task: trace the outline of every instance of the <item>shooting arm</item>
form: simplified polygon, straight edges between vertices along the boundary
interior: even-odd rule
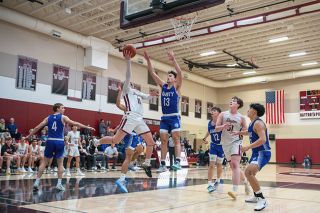
[[[27,137],[28,138],[35,134],[36,133],[42,128],[47,125],[48,121],[48,118],[45,118],[41,123],[37,125]]]
[[[131,61],[129,60],[127,60],[127,66],[126,77],[123,87],[123,94],[127,94],[129,92],[130,86],[131,74],[132,76],[131,69]]]

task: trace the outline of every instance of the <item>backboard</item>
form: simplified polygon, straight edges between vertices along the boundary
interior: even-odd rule
[[[225,0],[122,0],[120,7],[120,29],[127,29],[136,27],[167,19],[186,14],[191,13],[211,7],[221,4],[225,2]]]

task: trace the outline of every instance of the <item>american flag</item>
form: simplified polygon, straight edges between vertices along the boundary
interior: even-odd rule
[[[280,124],[285,123],[284,110],[284,90],[277,90],[275,91],[267,91],[266,94],[266,123],[269,124]]]

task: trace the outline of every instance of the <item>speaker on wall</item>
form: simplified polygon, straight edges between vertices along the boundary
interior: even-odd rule
[[[276,138],[275,134],[269,134],[269,140],[273,140],[272,141],[276,139]]]

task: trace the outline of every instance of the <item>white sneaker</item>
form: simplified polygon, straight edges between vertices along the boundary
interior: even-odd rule
[[[265,207],[266,209],[267,203],[266,199],[263,199],[259,197],[256,199],[258,199],[257,204],[254,209],[256,211],[260,211],[264,209]]]
[[[34,173],[34,172],[30,166],[28,169],[28,173]]]
[[[56,167],[54,167],[54,172],[57,172],[58,170],[58,168]]]
[[[71,175],[70,171],[66,171],[65,174],[65,176],[70,177]]]
[[[62,184],[57,184],[56,187],[57,190],[61,191],[65,191],[65,189]]]
[[[80,171],[77,171],[76,175],[79,176],[85,176],[85,174]]]
[[[21,172],[26,173],[27,172],[24,167],[22,167]]]
[[[244,182],[245,192],[246,195],[250,195],[251,192],[250,187],[248,182]]]
[[[257,203],[258,201],[258,197],[256,197],[253,195],[252,197],[245,199],[245,202],[250,203]]]
[[[168,170],[166,166],[160,165],[161,166],[157,169],[157,173],[167,172]]]

